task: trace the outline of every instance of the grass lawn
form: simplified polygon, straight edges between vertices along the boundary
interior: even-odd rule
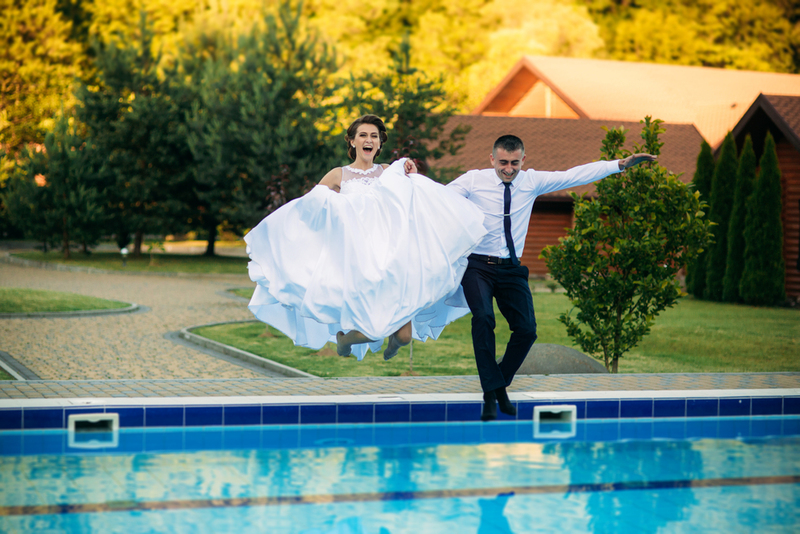
[[[70,293],[19,288],[0,287],[0,313],[60,312],[125,308],[130,304],[121,302]]]
[[[149,254],[145,253],[138,259],[134,258],[129,254],[126,261],[126,267],[122,266],[122,258],[119,253],[103,252],[97,252],[87,255],[79,251],[73,251],[71,259],[65,260],[61,251],[53,251],[46,253],[38,251],[14,253],[13,256],[35,261],[50,262],[108,270],[119,271],[204,273],[219,274],[247,274],[247,268],[248,258],[224,256],[208,257],[201,255],[154,253],[152,262]]]
[[[622,373],[693,372],[753,372],[800,371],[800,311],[782,308],[761,308],[704,302],[687,297],[657,318],[651,333],[619,362]],[[259,322],[220,325],[198,329],[194,333],[323,377],[364,376],[399,376],[409,373],[409,349],[404,347],[392,361],[384,362],[381,354],[368,353],[362,363],[354,359],[337,357],[332,343],[319,352],[294,346],[285,336]],[[414,342],[414,372],[421,375],[453,375],[476,374],[470,334],[470,315],[448,325],[438,340],[424,343]],[[575,347],[557,316],[571,307],[564,294],[536,293],[534,297],[539,333],[538,343],[552,343]],[[507,325],[498,313],[498,355],[502,354],[509,335]],[[239,295],[248,297],[253,289],[241,289]]]
[[[4,369],[0,368],[0,380],[16,380],[12,376],[7,373]]]

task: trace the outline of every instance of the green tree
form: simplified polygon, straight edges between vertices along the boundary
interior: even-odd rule
[[[27,172],[22,162],[27,162],[32,158],[37,157],[35,150],[31,153],[26,147],[17,159],[3,154],[3,162],[11,164],[5,166],[8,178],[0,195],[3,220],[8,222],[14,228],[21,232],[23,236],[41,242],[45,252],[51,246],[56,244],[60,241],[54,215],[49,209],[52,204],[52,191],[44,186],[44,175],[39,176]]]
[[[16,0],[0,0],[0,116],[0,145],[12,155],[18,154],[22,147],[29,143],[42,143],[46,132],[53,126],[52,118],[64,104],[68,109],[72,102],[70,89],[79,71],[78,67],[81,50],[79,45],[69,41],[71,25],[56,12],[56,0],[34,0],[23,2]]]
[[[78,117],[86,125],[97,147],[105,157],[101,172],[109,186],[108,197],[115,219],[111,224],[117,233],[134,233],[134,256],[140,256],[144,233],[169,231],[179,224],[176,219],[182,213],[187,195],[187,170],[191,162],[191,154],[182,128],[190,105],[190,94],[184,90],[182,79],[174,67],[159,67],[159,56],[154,53],[151,26],[142,12],[137,41],[130,45],[113,41],[106,45],[98,43],[95,55],[96,79],[83,80],[76,94],[79,100]]]
[[[709,223],[705,218],[699,196],[658,163],[646,163],[597,182],[597,199],[578,198],[575,194],[575,225],[557,246],[547,246],[542,254],[553,277],[564,287],[571,302],[580,311],[573,317],[571,312],[560,315],[559,320],[566,325],[568,334],[588,353],[600,356],[609,370],[615,373],[619,371],[619,359],[648,333],[657,315],[666,308],[673,306],[682,293],[676,276],[679,269],[696,258],[709,239]],[[643,146],[633,146],[636,152],[660,153],[661,121],[645,117],[642,130]],[[613,160],[631,154],[622,149],[625,139],[625,129],[610,129],[603,143],[602,159]]]
[[[772,305],[780,303],[785,299],[785,276],[783,252],[783,232],[781,220],[782,201],[781,178],[775,143],[771,133],[767,133],[758,176],[753,192],[747,202],[747,212],[744,235],[745,243],[745,261],[740,286],[740,294],[745,303],[755,305]]]
[[[698,156],[695,173],[693,177],[692,185],[694,189],[699,195],[700,200],[706,205],[710,197],[711,187],[715,167],[715,163],[711,147],[705,140],[701,145],[701,150]],[[692,294],[697,298],[703,298],[705,286],[706,274],[707,250],[701,250],[698,255],[695,261],[687,266],[687,275],[686,279],[687,291]]]
[[[723,142],[719,159],[715,168],[711,186],[709,218],[713,224],[714,243],[709,249],[706,266],[706,280],[704,292],[704,298],[716,301],[722,301],[723,283],[725,274],[728,249],[728,232],[738,169],[738,161],[736,144],[730,131]]]
[[[336,151],[330,136],[335,129],[335,108],[331,103],[337,87],[332,78],[338,67],[335,55],[314,33],[306,31],[299,8],[283,1],[276,16],[266,14],[263,30],[256,25],[248,35],[240,37],[234,46],[231,38],[222,36],[214,48],[214,55],[198,62],[187,61],[183,67],[191,74],[193,87],[197,97],[187,122],[189,144],[195,161],[192,167],[198,222],[205,230],[208,243],[206,254],[213,255],[218,225],[239,233],[252,226],[265,214],[303,193],[310,183],[316,182],[333,164]],[[184,57],[197,57],[188,50]]]
[[[84,252],[97,243],[105,228],[106,217],[102,193],[98,190],[95,165],[96,159],[91,144],[78,132],[76,124],[71,126],[68,116],[62,113],[56,120],[54,130],[46,135],[44,151],[24,151],[23,173],[15,178],[10,193],[5,199],[12,219],[28,231],[31,236],[46,242],[53,242],[56,236],[60,237],[64,258],[70,258],[70,242],[82,242]]]
[[[455,155],[463,146],[464,138],[470,129],[460,126],[444,135],[445,124],[456,110],[449,102],[441,79],[431,79],[411,66],[411,48],[406,38],[394,54],[392,70],[384,74],[368,74],[352,83],[353,91],[347,101],[349,106],[357,111],[358,115],[372,113],[382,118],[386,125],[389,138],[381,153],[389,155],[391,160],[408,157],[416,161],[419,170],[440,181],[448,181],[461,171],[455,168],[432,168],[433,160],[440,159],[446,154]]]
[[[728,233],[728,247],[725,273],[723,287],[723,302],[737,302],[741,300],[739,288],[745,261],[745,240],[744,236],[747,200],[752,193],[756,177],[756,158],[751,137],[747,135],[740,157],[733,205],[730,217]]]

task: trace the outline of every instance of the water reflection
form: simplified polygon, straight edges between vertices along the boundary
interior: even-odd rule
[[[480,525],[476,534],[514,534],[504,513],[505,506],[514,493],[499,494],[495,499],[479,499],[478,503],[481,511],[480,518]]]

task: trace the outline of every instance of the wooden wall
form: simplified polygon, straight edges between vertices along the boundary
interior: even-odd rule
[[[572,202],[549,202],[537,201],[534,205],[521,263],[529,268],[531,277],[543,277],[548,273],[544,260],[537,258],[545,246],[558,244],[558,238],[566,235],[566,229],[572,227],[573,206]]]
[[[777,151],[781,176],[783,194],[782,205],[782,217],[784,244],[785,280],[785,286],[787,297],[794,299],[800,298],[800,162],[800,154],[785,138],[777,143]]]

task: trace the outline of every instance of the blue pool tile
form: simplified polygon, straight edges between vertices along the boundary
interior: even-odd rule
[[[255,449],[260,448],[262,435],[261,428],[252,428],[232,429],[224,429],[223,436],[223,448],[236,450],[247,449]]]
[[[717,437],[721,439],[742,438],[749,437],[751,432],[750,427],[750,418],[736,418],[724,419],[720,419],[718,425],[719,431]]]
[[[262,420],[264,425],[273,424],[295,424],[293,425],[299,424],[300,410],[299,405],[262,405]]]
[[[720,400],[720,416],[748,416],[751,414],[750,403],[750,398],[724,398]]]
[[[66,433],[61,432],[57,433],[33,432],[23,434],[22,444],[23,452],[25,455],[62,454],[65,449],[65,445]]]
[[[118,452],[141,453],[144,449],[144,433],[137,430],[135,431],[120,431],[118,435],[118,447],[113,451]]]
[[[223,430],[220,428],[206,428],[202,429],[197,429],[187,430],[184,435],[184,444],[185,450],[221,450],[223,443]]]
[[[300,424],[319,424],[336,423],[336,404],[329,404],[325,405],[300,405]]]
[[[390,404],[377,403],[375,406],[375,422],[378,423],[403,422],[410,422],[410,405],[407,403],[388,403]]]
[[[783,426],[782,421],[778,419],[764,418],[766,419],[751,419],[751,437],[757,438],[782,436]]]
[[[719,399],[697,398],[699,399],[687,399],[686,404],[687,417],[718,417]]]
[[[411,427],[408,425],[375,425],[373,434],[375,446],[381,447],[402,446],[410,443],[412,439]]]
[[[612,421],[608,422],[586,422],[586,439],[590,441],[617,441],[619,438],[619,433],[620,429],[618,421]]]
[[[37,429],[60,428],[64,428],[64,423],[63,408],[52,409],[48,408],[43,409],[37,408],[25,408],[23,411],[23,429]]]
[[[752,415],[781,415],[783,410],[783,399],[779,397],[763,398],[756,397],[752,399]]]
[[[500,424],[487,424],[483,430],[483,442],[492,443],[512,443],[518,441],[518,425]]]
[[[783,436],[795,436],[800,435],[800,420],[795,419],[789,420],[788,419],[783,422]]]
[[[496,423],[484,423],[480,425],[464,425],[463,433],[462,436],[466,443],[479,443],[484,442],[484,431],[486,426],[490,425],[494,425]]]
[[[183,449],[183,431],[176,430],[172,432],[159,431],[155,432],[149,431],[144,433],[144,439],[143,450],[147,452],[153,452],[176,451]]]
[[[185,426],[221,426],[223,409],[221,406],[185,406]]]
[[[651,440],[653,435],[653,427],[652,423],[639,421],[621,419],[619,427],[619,438],[622,440]]]
[[[447,403],[447,421],[479,421],[482,408],[482,403],[477,402],[473,403],[460,403],[454,402],[452,403]]]
[[[446,403],[413,403],[411,406],[411,422],[444,422],[446,419]]]
[[[8,433],[0,436],[0,455],[12,455],[14,456],[22,454],[22,433]]]
[[[717,438],[718,434],[718,419],[692,418],[688,418],[686,422],[686,439],[700,439]]]
[[[139,428],[144,427],[144,407],[106,407],[106,413],[117,413],[119,416],[119,422],[120,428],[136,427]]]
[[[620,413],[620,418],[649,418],[653,416],[653,399],[631,399],[629,400],[621,400]]]
[[[686,417],[686,399],[654,399],[654,405],[653,412],[655,418],[664,417]]]
[[[670,439],[685,439],[686,427],[686,421],[684,420],[675,421],[667,420],[657,420],[653,422],[653,438]]]
[[[374,425],[357,425],[350,429],[349,435],[354,439],[356,446],[374,446]]]
[[[573,404],[576,408],[576,418],[579,420],[587,418],[587,401],[579,400],[565,400],[561,401],[555,401],[551,404],[560,406],[563,405],[569,406]]]
[[[612,418],[617,419],[620,413],[620,402],[617,398],[613,400],[586,400],[586,419]]]
[[[553,403],[549,401],[518,401],[517,404],[517,420],[524,421],[532,421],[533,419],[534,407],[542,405],[552,405]]]
[[[796,415],[800,414],[800,397],[792,397],[788,396],[783,399],[784,404],[783,415]]]
[[[517,415],[508,415],[501,412],[498,407],[497,420],[500,421],[514,421],[518,419],[518,408],[517,411]],[[516,407],[517,407],[517,403],[512,401],[512,404]]]
[[[370,423],[374,422],[374,404],[368,403],[363,403],[353,404],[346,403],[338,405],[337,422],[340,423]]]
[[[259,405],[234,405],[236,406],[224,405],[223,422],[225,426],[237,425],[260,425],[262,422],[262,407]]]
[[[22,429],[22,408],[17,409],[0,409],[0,430],[18,430]]]
[[[422,429],[415,433],[414,437],[415,439],[415,443],[424,444],[430,444],[437,445],[446,442],[446,423],[434,424],[427,425]]]
[[[147,427],[163,427],[184,426],[184,406],[147,406],[145,409],[145,423]]]

